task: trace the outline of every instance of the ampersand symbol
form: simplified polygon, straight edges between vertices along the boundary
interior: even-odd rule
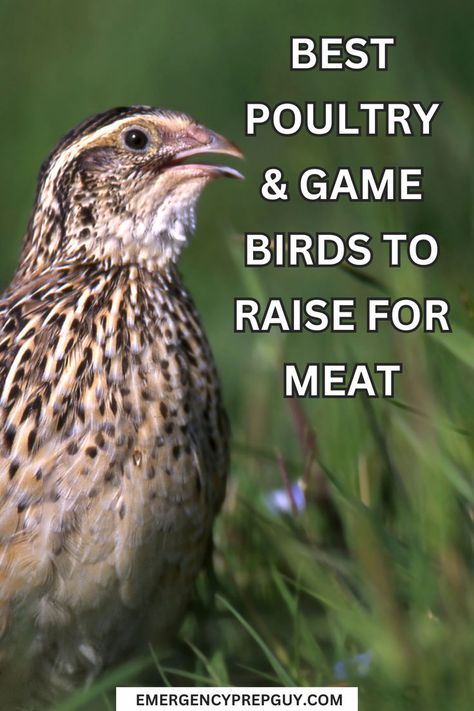
[[[269,168],[265,170],[264,177],[264,181],[261,186],[260,191],[262,197],[266,200],[272,201],[281,200],[288,200],[289,197],[287,193],[287,182],[282,180],[283,174],[281,170],[277,168]]]

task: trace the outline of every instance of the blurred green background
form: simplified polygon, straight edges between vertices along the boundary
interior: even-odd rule
[[[369,651],[374,661],[363,678],[346,662],[346,676],[361,687],[361,709],[470,708],[473,699],[474,607],[472,559],[474,386],[473,266],[473,3],[463,0],[449,2],[312,1],[110,0],[76,2],[4,0],[0,4],[1,149],[0,192],[1,283],[6,286],[13,272],[33,199],[38,166],[63,133],[87,116],[115,105],[143,103],[184,111],[240,144],[246,155],[244,184],[221,182],[209,188],[201,201],[197,234],[182,261],[183,275],[201,310],[218,363],[234,434],[232,480],[226,507],[217,530],[216,571],[220,597],[211,602],[204,577],[179,641],[162,662],[145,657],[149,683],[160,683],[157,667],[174,683],[259,684],[265,683],[330,684],[337,680],[336,663]],[[361,301],[382,291],[390,294],[449,298],[454,333],[445,336],[401,335],[384,326],[378,334],[262,335],[234,335],[232,319],[234,296],[357,296]],[[433,268],[389,270],[381,252],[357,278],[343,269],[242,269],[244,231],[369,232],[377,241],[380,231],[429,232],[438,237],[441,257]],[[443,101],[431,138],[314,138],[304,132],[284,138],[265,127],[253,138],[244,137],[244,104],[250,100],[266,102],[344,100]],[[287,203],[265,203],[257,193],[264,167],[277,163],[290,179],[312,164],[333,172],[337,166],[425,166],[423,203],[305,203],[295,197]],[[394,401],[315,400],[293,405],[281,397],[282,361],[403,361],[405,370]],[[396,35],[397,47],[389,52],[389,72],[289,72],[289,36],[296,35]],[[304,482],[307,506],[299,516],[271,514],[264,502],[267,492],[284,487],[286,479]],[[61,708],[102,708],[107,699],[92,701],[109,684],[134,680],[135,666]],[[377,279],[378,287],[362,279],[364,275]]]

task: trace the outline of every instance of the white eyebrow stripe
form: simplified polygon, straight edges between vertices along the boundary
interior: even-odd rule
[[[125,129],[128,126],[135,126],[140,125],[142,119],[148,119],[158,124],[172,124],[178,128],[181,122],[183,127],[189,123],[190,119],[181,115],[159,116],[155,114],[150,113],[148,114],[140,114],[119,118],[103,127],[94,131],[89,135],[82,137],[78,137],[70,146],[59,153],[50,167],[48,178],[54,181],[61,170],[86,148],[96,143],[97,141],[121,128]]]
[[[69,163],[86,148],[92,145],[102,138],[115,131],[121,126],[125,127],[129,125],[137,125],[137,117],[126,117],[114,121],[114,122],[94,131],[89,135],[82,137],[78,137],[70,146],[59,153],[50,167],[49,172],[49,177],[54,180],[65,165]],[[144,114],[145,117],[150,115]]]

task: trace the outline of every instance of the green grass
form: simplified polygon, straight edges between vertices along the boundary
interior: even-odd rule
[[[154,651],[136,667],[120,669],[91,689],[57,707],[55,711],[108,708],[103,698],[105,688],[132,683],[187,685],[331,685],[340,682],[333,671],[337,662],[370,650],[374,658],[367,675],[360,677],[348,663],[348,682],[360,686],[360,709],[471,709],[474,690],[471,671],[474,666],[474,573],[472,562],[474,496],[472,423],[466,413],[466,387],[458,389],[459,406],[446,383],[468,383],[472,378],[474,335],[456,329],[454,334],[443,338],[417,335],[409,347],[414,370],[411,374],[413,391],[397,401],[281,401],[279,414],[285,422],[285,433],[278,441],[271,436],[274,395],[268,384],[272,378],[253,379],[251,419],[235,426],[232,473],[226,505],[217,525],[215,564],[218,587],[202,574],[193,604],[174,649],[163,652]],[[268,510],[264,498],[271,489],[284,487],[288,481],[301,480],[306,492],[307,509],[299,515],[277,515]],[[268,371],[270,362],[282,359],[281,338],[268,339],[264,347],[257,336],[251,342],[254,378]],[[254,430],[259,422],[266,435]],[[438,374],[447,371],[446,382]]]

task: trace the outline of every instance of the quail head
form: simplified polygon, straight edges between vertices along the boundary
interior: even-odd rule
[[[143,106],[114,109],[89,119],[65,136],[42,166],[35,203],[16,274],[0,300],[0,696],[2,708],[34,708],[94,678],[103,669],[124,657],[140,644],[165,639],[177,629],[210,542],[213,522],[223,500],[228,466],[228,430],[213,359],[196,310],[176,268],[176,262],[195,226],[195,204],[206,183],[219,176],[242,177],[232,168],[187,161],[197,154],[212,152],[242,157],[235,145],[185,115]]]

